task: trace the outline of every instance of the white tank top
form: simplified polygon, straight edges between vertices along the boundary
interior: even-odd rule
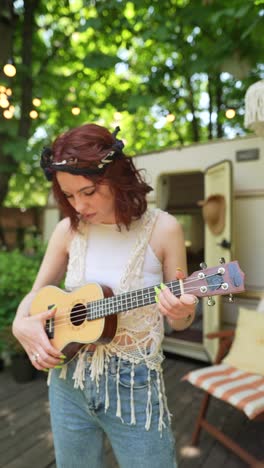
[[[87,283],[96,282],[114,289],[118,287],[122,276],[131,254],[140,235],[141,221],[133,221],[128,231],[124,226],[120,231],[116,224],[111,224],[89,225],[87,240],[87,246],[85,264],[85,279]],[[154,286],[162,281],[162,267],[161,263],[153,251],[149,244],[146,250],[143,267],[143,287]]]

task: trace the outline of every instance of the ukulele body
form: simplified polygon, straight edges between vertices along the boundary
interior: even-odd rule
[[[31,316],[36,315],[51,308],[54,304],[57,309],[54,318],[49,319],[46,323],[46,332],[52,344],[64,354],[66,355],[65,363],[69,362],[82,347],[91,343],[97,344],[101,343],[109,343],[115,335],[117,326],[117,317],[115,314],[102,318],[87,320],[87,312],[89,309],[89,302],[96,301],[113,295],[112,290],[96,283],[90,283],[72,292],[65,292],[55,286],[47,286],[42,288],[35,297],[32,302],[30,312]]]

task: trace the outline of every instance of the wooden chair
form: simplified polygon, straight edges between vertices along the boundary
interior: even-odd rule
[[[256,377],[259,386],[257,390],[259,395],[263,394],[262,398],[256,397],[258,402],[262,399],[262,403],[258,403],[257,407],[254,411],[254,396],[250,405],[245,405],[245,400],[237,398],[233,393],[232,397],[227,395],[228,392],[221,393],[221,374],[224,371],[223,381],[226,385],[229,371],[231,378],[236,372],[240,373],[242,378],[244,377],[243,372],[229,366],[220,363],[229,350],[235,333],[232,329],[220,332],[207,334],[209,339],[219,338],[220,342],[219,350],[214,365],[201,369],[190,372],[182,379],[187,380],[194,385],[207,391],[203,399],[192,436],[191,442],[193,446],[197,446],[199,442],[199,438],[202,428],[210,434],[239,457],[251,467],[257,468],[264,467],[264,458],[262,461],[258,460],[251,454],[239,445],[215,426],[207,421],[206,416],[209,404],[213,396],[233,405],[239,410],[244,412],[250,419],[259,420],[264,420],[264,377],[252,373],[252,381]],[[238,377],[236,377],[235,387],[238,395],[242,387],[239,387]],[[217,381],[216,385],[209,384],[212,380]],[[245,372],[244,375],[250,378],[250,374]],[[251,387],[256,391],[256,384]]]

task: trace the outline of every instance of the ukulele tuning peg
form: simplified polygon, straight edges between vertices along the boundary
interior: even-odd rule
[[[225,258],[224,257],[220,257],[219,262],[221,264],[227,263],[225,261]]]
[[[207,302],[208,306],[214,306],[215,304],[215,299],[214,301],[213,297],[209,296]]]
[[[207,264],[205,262],[201,262],[200,264],[200,268],[202,269],[206,269],[207,268]]]
[[[234,299],[233,294],[229,294],[228,302],[229,301],[231,303],[235,302],[234,301]]]

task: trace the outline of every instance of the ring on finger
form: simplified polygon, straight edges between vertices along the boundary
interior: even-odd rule
[[[38,362],[38,360],[40,356],[40,354],[38,353],[33,353],[32,356],[32,361]]]
[[[198,297],[195,297],[193,301],[193,304],[197,305],[199,302],[199,301]]]

